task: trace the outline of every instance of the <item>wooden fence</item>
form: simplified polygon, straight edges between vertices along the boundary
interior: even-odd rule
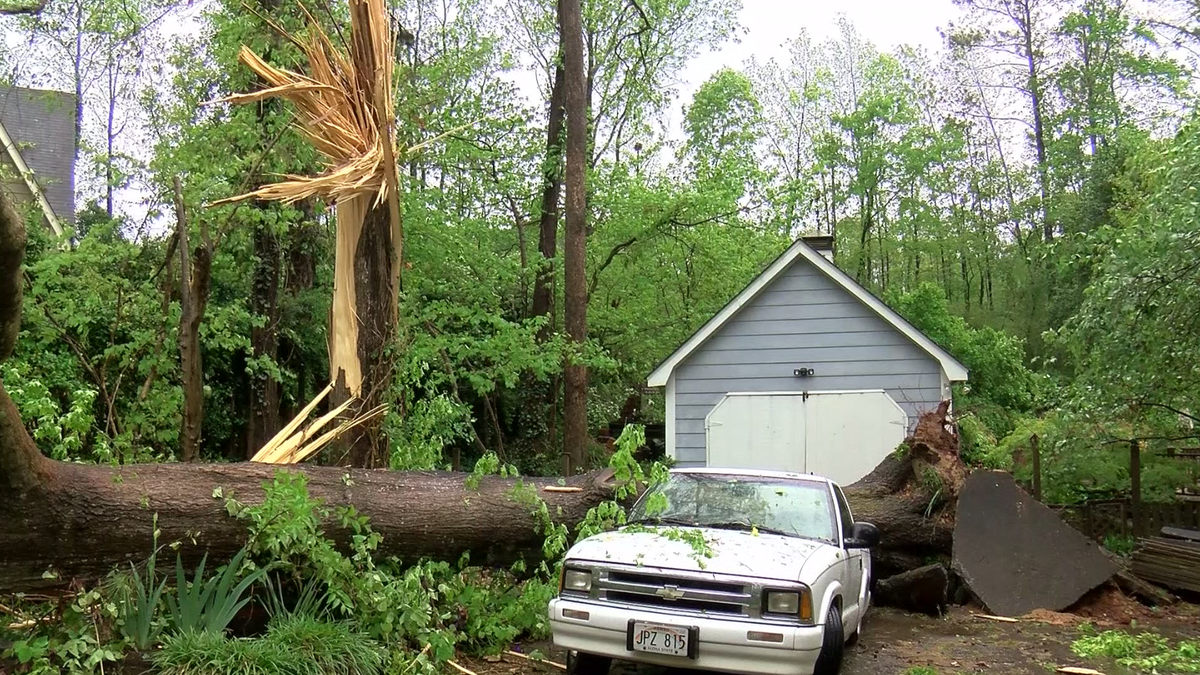
[[[1096,500],[1077,505],[1051,506],[1063,518],[1083,533],[1100,543],[1108,536],[1130,538],[1158,536],[1162,527],[1176,527],[1195,530],[1200,529],[1200,501],[1182,500],[1167,503],[1141,502],[1138,506],[1139,512],[1136,517],[1132,500],[1126,499]]]

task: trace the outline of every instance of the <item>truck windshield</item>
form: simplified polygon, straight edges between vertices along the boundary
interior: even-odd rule
[[[647,491],[631,510],[630,522],[744,529],[755,528],[765,532],[818,540],[831,543],[836,542],[836,524],[833,505],[828,486],[822,482],[733,475],[672,473],[667,481]]]

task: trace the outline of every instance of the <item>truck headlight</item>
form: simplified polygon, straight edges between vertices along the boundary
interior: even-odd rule
[[[798,590],[767,590],[764,594],[763,607],[764,613],[783,615],[798,618],[802,621],[812,621],[812,610],[811,593],[806,587]]]
[[[592,586],[592,575],[590,570],[568,568],[564,567],[560,591],[574,592],[579,593],[589,593]]]

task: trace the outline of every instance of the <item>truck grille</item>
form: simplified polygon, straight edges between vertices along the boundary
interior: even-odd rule
[[[675,574],[658,570],[610,569],[600,569],[598,584],[599,599],[618,604],[649,607],[701,614],[734,617],[748,617],[758,607],[757,597],[753,585],[734,580],[723,580]]]

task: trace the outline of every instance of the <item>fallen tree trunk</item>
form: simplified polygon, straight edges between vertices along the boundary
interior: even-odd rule
[[[118,565],[142,561],[151,552],[153,516],[157,515],[161,544],[180,541],[185,559],[198,558],[206,549],[211,559],[226,559],[246,541],[247,525],[227,514],[224,496],[251,504],[262,501],[263,485],[279,468],[255,463],[216,465],[134,465],[116,468],[41,461],[41,483],[17,497],[6,495],[0,502],[0,549],[6,552],[0,568],[0,591],[31,590],[62,585],[74,579],[94,580]],[[293,468],[307,476],[309,493],[331,507],[351,505],[370,517],[372,529],[384,535],[380,553],[412,561],[425,557],[452,561],[469,552],[473,562],[489,565],[509,564],[520,558],[538,558],[544,540],[529,507],[511,496],[515,481],[484,476],[475,489],[464,484],[467,474],[442,472],[393,472],[305,466]],[[562,522],[574,524],[592,507],[613,495],[607,472],[595,472],[566,481],[579,491],[546,491],[557,479],[527,481]],[[330,524],[328,533],[337,540],[346,534]]]
[[[25,432],[6,393],[0,387],[0,453],[8,482],[0,492],[0,549],[6,552],[0,571],[0,591],[27,591],[62,586],[73,580],[94,581],[116,566],[145,559],[152,547],[152,519],[157,516],[161,544],[179,541],[184,559],[191,562],[207,550],[211,560],[227,558],[246,541],[247,525],[226,513],[225,497],[249,504],[261,503],[264,485],[279,467],[255,463],[131,465],[117,468],[56,462],[41,457]],[[468,474],[445,472],[401,472],[295,465],[308,479],[309,494],[330,507],[351,506],[371,519],[372,528],[384,536],[380,552],[409,561],[425,558],[455,561],[466,552],[477,565],[507,565],[519,559],[539,559],[543,537],[527,503],[515,498],[513,478],[482,477],[477,487],[467,486]],[[949,554],[952,525],[948,500],[932,498],[914,481],[931,463],[926,460],[935,447],[917,437],[905,457],[891,457],[865,479],[845,489],[857,519],[876,523],[884,537],[875,554],[877,577],[922,566],[929,557]],[[527,480],[558,521],[573,527],[595,505],[613,496],[610,472],[595,472],[567,479],[563,491],[557,478]],[[329,534],[337,539],[346,535],[329,522]]]
[[[949,575],[944,565],[934,564],[892,576],[879,582],[874,589],[873,599],[876,604],[937,616],[943,614],[948,603]]]

